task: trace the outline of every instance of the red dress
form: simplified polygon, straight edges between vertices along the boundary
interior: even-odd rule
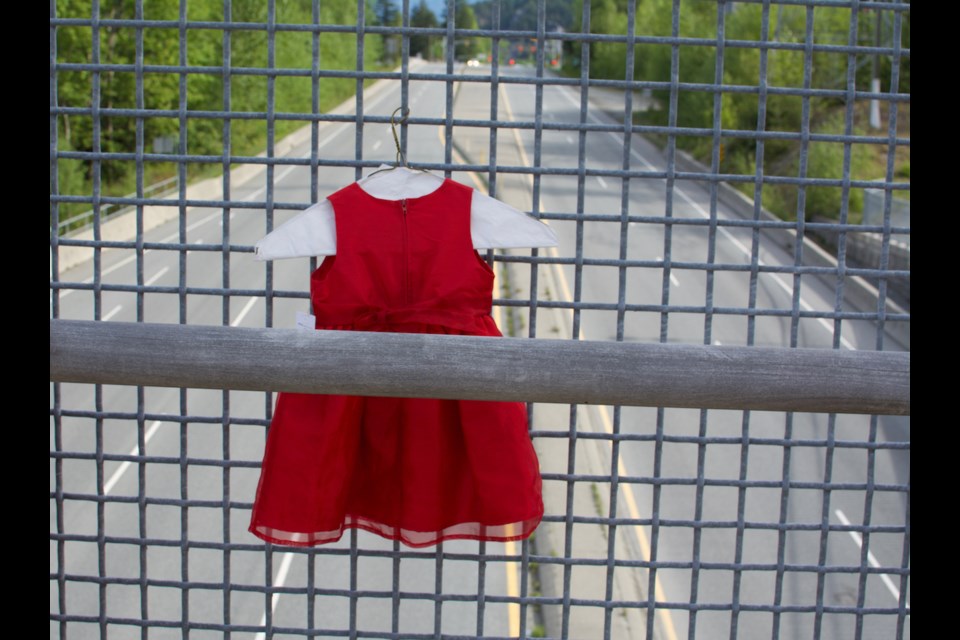
[[[456,538],[501,541],[527,538],[543,517],[539,464],[528,434],[525,405],[515,402],[421,399],[280,393],[266,444],[262,469],[249,531],[272,543],[305,546],[337,541],[347,528],[361,528],[416,547]],[[337,255],[327,257],[311,277],[311,294],[317,329],[502,336],[490,315],[494,274],[472,247],[470,224],[472,189],[447,178],[432,194],[396,201],[376,198],[354,183],[329,196],[335,212]]]

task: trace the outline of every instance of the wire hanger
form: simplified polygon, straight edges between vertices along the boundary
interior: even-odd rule
[[[378,173],[386,171],[392,171],[400,168],[404,168],[410,170],[415,170],[408,165],[405,154],[402,150],[397,131],[397,123],[396,119],[397,113],[403,111],[403,106],[396,109],[391,116],[390,125],[391,123],[391,131],[395,144],[397,154],[396,159],[396,166],[392,167],[385,167],[372,172],[365,177],[364,180],[368,179]],[[406,124],[410,114],[409,108],[406,113],[402,115],[399,124]],[[430,175],[428,171],[421,169],[414,169]]]

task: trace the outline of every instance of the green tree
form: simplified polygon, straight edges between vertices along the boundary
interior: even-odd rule
[[[590,78],[624,79],[626,71],[626,45],[621,43],[599,42],[590,44]],[[595,34],[626,35],[627,30],[627,0],[592,0],[590,12],[590,33]],[[582,0],[575,0],[572,8],[573,29],[578,32],[583,30],[582,18],[583,6]],[[565,46],[568,57],[574,65],[578,65],[581,57],[581,43]]]
[[[420,2],[411,14],[410,23],[412,27],[427,28],[434,28],[438,26],[437,17],[429,8],[426,4],[425,0],[420,0]],[[430,58],[432,54],[431,49],[434,38],[430,36],[417,34],[410,37],[410,55],[414,56],[420,55],[426,58]]]
[[[186,153],[219,156],[224,151],[223,120],[194,116],[195,111],[220,111],[224,105],[224,78],[220,72],[192,72],[186,75],[186,131],[182,132],[177,117],[142,117],[144,151],[151,154],[156,137],[186,137]],[[57,103],[64,107],[91,109],[94,77],[99,77],[99,105],[102,110],[136,108],[138,80],[134,72],[107,70],[97,73],[60,69],[57,73]],[[127,26],[100,25],[99,62],[106,65],[129,65],[135,62],[138,30]],[[231,67],[260,68],[268,67],[268,34],[264,28],[231,30]],[[131,153],[137,151],[137,119],[101,111],[99,122],[99,145],[102,152]],[[139,80],[146,110],[178,111],[180,103],[180,75],[176,73],[143,73]],[[145,65],[180,65],[178,28],[148,26],[140,30],[143,40],[143,56]],[[267,76],[252,74],[233,74],[230,78],[230,109],[235,112],[264,112],[267,108]],[[189,28],[186,43],[188,67],[218,67],[224,64],[223,31]],[[275,67],[309,69],[312,64],[312,37],[309,33],[281,32],[274,33]],[[312,111],[312,79],[281,77],[274,79],[274,111],[308,113]],[[57,27],[57,58],[60,63],[92,63],[92,28],[72,25]],[[323,69],[354,69],[356,65],[356,35],[326,32],[320,36],[320,63]],[[65,151],[92,151],[94,123],[91,114],[63,115],[58,117],[58,148]],[[229,122],[232,155],[256,155],[264,150],[267,128],[264,119],[236,118]],[[91,193],[94,166],[91,161],[61,159],[58,163],[59,192],[81,196]],[[106,160],[99,162],[102,194],[121,195],[134,191],[136,166],[133,161]],[[356,0],[323,0],[319,21],[328,24],[357,24]],[[277,22],[308,24],[314,22],[310,0],[277,0],[276,9]],[[341,102],[356,90],[355,80],[323,78],[320,82],[321,109]],[[230,19],[235,22],[266,23],[268,6],[261,0],[233,0]],[[176,21],[179,16],[180,0],[152,0],[142,5],[145,20]],[[199,21],[223,20],[223,0],[190,0],[187,19]],[[101,20],[135,19],[135,0],[100,0]],[[56,0],[58,18],[91,18],[92,0]],[[146,186],[176,174],[177,165],[167,162],[148,162],[144,165]],[[381,55],[381,36],[367,36],[364,65],[373,65]],[[210,164],[188,163],[188,179],[220,170],[220,162]],[[276,140],[304,124],[293,120],[274,121]],[[90,208],[88,202],[59,206],[63,219]],[[377,21],[373,0],[368,0],[367,23]]]
[[[464,60],[476,57],[480,51],[479,39],[475,37],[457,37],[455,44],[455,58],[459,60]],[[456,7],[455,20],[455,27],[458,29],[477,29],[478,25],[476,17],[473,10],[470,5],[465,2],[458,2]]]
[[[93,72],[64,70],[57,73],[57,101],[60,106],[90,109],[92,105],[94,78],[99,78],[99,106],[103,109],[133,108],[137,106],[137,82],[134,73],[113,71]],[[137,119],[112,115],[108,111],[100,113],[98,138],[100,151],[110,153],[129,153],[136,150]],[[100,29],[99,60],[100,64],[131,64],[135,59],[137,37],[134,29],[103,25]],[[90,114],[62,115],[58,118],[58,146],[59,150],[90,152],[94,147],[94,120]],[[65,63],[91,63],[93,59],[92,30],[88,27],[59,27],[57,31],[57,59]],[[169,74],[144,74],[140,81],[144,98],[144,107],[148,109],[176,109],[178,101],[178,78]],[[95,167],[93,161],[60,159],[58,163],[59,191],[64,194],[86,195],[91,193]],[[144,64],[177,64],[176,29],[143,29]],[[99,162],[101,192],[105,195],[123,195],[135,190],[134,162],[110,160]],[[149,153],[154,137],[176,134],[177,121],[167,118],[144,118],[143,123],[144,145]],[[100,5],[100,19],[131,19],[135,17],[134,0],[113,0]],[[89,18],[92,13],[90,0],[59,0],[56,8],[59,18]],[[76,203],[60,205],[60,218],[67,218],[90,208],[90,204]],[[159,0],[151,5],[151,11],[160,12],[172,8],[172,17],[176,18],[176,0]],[[164,172],[148,165],[145,180],[148,185]]]
[[[394,24],[401,17],[393,0],[376,0],[374,5],[376,14],[377,24],[386,26]]]
[[[376,0],[375,7],[376,23],[381,26],[389,26],[398,27],[402,25],[402,17],[395,5],[393,0]],[[400,35],[386,35],[382,36],[383,48],[382,60],[385,64],[392,65],[400,58],[401,53],[402,39]]]
[[[798,132],[802,127],[803,97],[770,92],[765,99],[765,121],[759,123],[759,91],[729,91],[719,96],[723,129],[782,131]],[[753,88],[760,84],[761,51],[751,47],[727,47],[724,52],[723,85]],[[804,52],[772,49],[766,52],[766,86],[771,87],[803,87]],[[716,48],[711,46],[685,46],[679,51],[679,83],[715,84]],[[713,128],[714,92],[682,89],[677,95],[676,121],[680,127]],[[813,14],[814,41],[818,44],[848,45],[851,16],[850,7],[818,7]],[[819,51],[813,53],[811,87],[819,89],[843,89],[846,85],[850,59],[846,53]],[[763,7],[738,2],[723,14],[726,40],[757,41],[761,37]],[[782,6],[769,12],[768,37],[779,42],[805,43],[808,15],[805,7]],[[806,177],[838,179],[843,175],[844,145],[836,143],[809,142]],[[717,39],[717,6],[706,3],[684,3],[680,11],[680,37]],[[810,129],[815,133],[844,134],[846,104],[842,96],[837,98],[809,97]],[[764,143],[764,175],[799,176],[800,141],[768,139]],[[670,82],[673,48],[663,45],[639,45],[636,49],[636,77],[652,81]],[[752,139],[728,137],[723,140],[725,156],[720,169],[725,173],[752,175],[756,172],[757,142]],[[638,6],[638,23],[647,35],[670,36],[673,11],[671,0],[649,0]],[[806,214],[836,218],[841,208],[843,191],[838,187],[806,187]],[[797,210],[797,187],[766,184],[763,188],[763,203],[784,218],[791,218]],[[676,136],[676,144],[702,160],[709,160],[714,140],[708,136]],[[868,145],[852,145],[849,173],[855,178],[869,178]],[[860,16],[859,44],[873,44],[874,33],[869,11]],[[862,191],[850,189],[848,205],[853,213],[861,208]],[[857,71],[856,84],[861,89],[869,86],[869,64]],[[645,122],[664,124],[668,115],[666,110],[641,116]],[[669,104],[670,92],[665,90],[654,93],[661,105]],[[909,38],[909,26],[904,19],[904,37]],[[740,185],[752,193],[753,185]]]

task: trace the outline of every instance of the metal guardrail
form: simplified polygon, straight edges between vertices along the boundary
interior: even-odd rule
[[[360,395],[701,408],[910,415],[910,354],[902,352],[847,352],[828,350],[544,340],[366,332],[316,331],[94,322],[51,320],[51,381],[65,382]]]
[[[151,196],[155,198],[178,190],[179,177],[175,176],[144,187],[142,195],[138,200],[138,192],[133,192],[118,198],[119,202],[115,203],[106,203],[99,209],[99,218],[102,223],[109,218],[131,210],[136,204],[142,204],[143,199]],[[69,231],[80,230],[93,224],[95,217],[95,213],[93,209],[58,222],[58,233],[63,234]]]

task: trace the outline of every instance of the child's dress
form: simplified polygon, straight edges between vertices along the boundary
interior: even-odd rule
[[[539,464],[528,434],[525,405],[515,402],[421,399],[280,393],[267,440],[262,469],[249,531],[272,543],[305,546],[337,541],[347,528],[358,527],[413,546],[431,545],[445,539],[461,538],[500,541],[527,538],[543,516]],[[328,197],[335,211],[337,254],[327,257],[311,277],[311,293],[317,329],[493,336],[501,335],[490,315],[494,273],[473,248],[470,227],[472,189],[446,178],[437,190],[421,197],[395,201],[372,197],[355,182]]]

